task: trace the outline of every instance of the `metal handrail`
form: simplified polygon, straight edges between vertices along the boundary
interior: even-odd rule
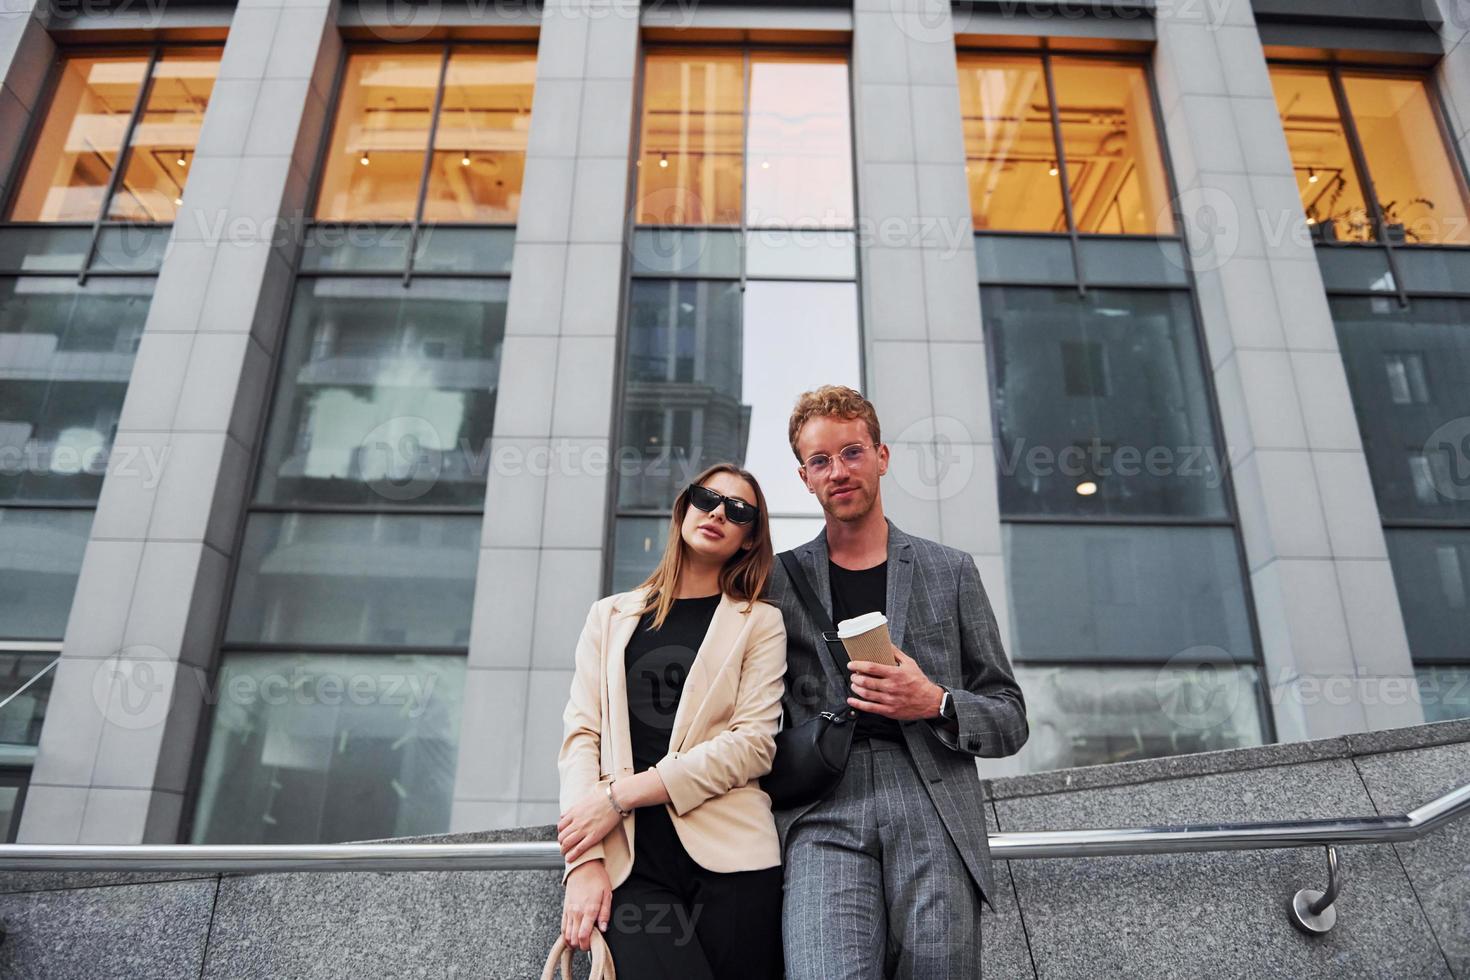
[[[366,871],[555,870],[565,866],[556,842],[351,843],[262,845],[216,844],[192,845],[170,844],[109,845],[105,844],[0,844],[0,871],[139,871],[162,872]],[[993,833],[988,838],[993,859],[1007,860],[1280,848],[1345,844],[1384,843],[1414,840],[1470,812],[1469,783],[1403,815],[1250,823],[1186,824],[1133,828]]]
[[[556,842],[473,842],[399,843],[391,842],[263,845],[212,844],[202,845],[0,844],[0,871],[171,872],[235,873],[371,871],[506,871],[559,870],[565,865]],[[1336,916],[1332,904],[1340,883],[1334,845],[1391,843],[1415,840],[1470,812],[1470,783],[1402,815],[1308,820],[1207,824],[1182,824],[1128,828],[994,833],[989,836],[991,856],[999,861],[1326,846],[1330,877],[1326,893],[1303,888],[1292,898],[1292,923],[1309,932],[1320,933],[1331,929]]]

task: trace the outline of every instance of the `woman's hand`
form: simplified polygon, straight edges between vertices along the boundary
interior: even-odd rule
[[[604,861],[599,859],[590,861],[572,870],[566,882],[562,923],[562,935],[573,948],[585,951],[590,949],[590,935],[594,926],[602,932],[606,932],[611,911],[612,889]]]
[[[557,825],[559,845],[565,860],[569,863],[573,862],[595,844],[601,842],[621,820],[621,816],[612,806],[602,785],[598,785],[586,796],[563,813]]]

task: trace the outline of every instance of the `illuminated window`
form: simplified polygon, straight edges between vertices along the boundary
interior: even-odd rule
[[[845,57],[839,53],[699,50],[662,50],[646,55],[638,176],[638,223],[665,225],[706,225],[849,228],[854,220],[848,71]]]
[[[203,47],[123,54],[73,56],[65,59],[52,100],[11,209],[10,220],[21,222],[92,222],[99,219],[152,223],[172,223],[180,204],[219,64],[220,49]]]
[[[1447,149],[1429,91],[1421,79],[1333,67],[1271,65],[1271,77],[1307,220],[1319,241],[1388,241],[1395,244],[1470,244],[1466,189]],[[1362,151],[1355,162],[1354,141]]]
[[[514,223],[519,207],[535,70],[535,52],[527,47],[488,48],[479,46],[356,52],[349,57],[315,213],[322,220],[419,221],[439,223]]]
[[[973,220],[976,231],[1077,232],[1085,234],[1173,235],[1174,225],[1147,77],[1141,65],[1093,59],[962,52],[959,57],[959,82]]]

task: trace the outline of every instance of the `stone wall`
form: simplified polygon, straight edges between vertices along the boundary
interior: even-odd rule
[[[1335,931],[1309,938],[1289,925],[1285,906],[1298,887],[1325,888],[1326,862],[1321,848],[998,862],[996,911],[983,913],[984,974],[1002,977],[1470,977],[1470,821],[1459,821],[1414,843],[1339,847],[1342,888]],[[560,891],[555,872],[284,873],[223,875],[0,873],[0,976],[8,978],[141,978],[535,977],[558,927]],[[991,780],[993,827],[1003,832],[1179,823],[1317,818],[1403,813],[1470,781],[1470,720],[1316,740]],[[430,840],[550,840],[551,827],[422,838]]]

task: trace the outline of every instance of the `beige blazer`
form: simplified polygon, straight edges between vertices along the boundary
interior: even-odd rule
[[[786,659],[786,633],[780,609],[760,600],[746,612],[747,602],[723,595],[684,683],[667,754],[656,766],[671,799],[666,806],[683,847],[701,867],[718,872],[756,870],[780,865],[780,845],[768,795],[761,790],[757,779],[770,771],[780,717]],[[638,622],[643,589],[602,598],[592,605],[578,641],[570,698],[564,713],[564,740],[559,753],[560,805],[563,811],[591,792],[603,793],[610,779],[634,774],[628,719],[624,651]],[[614,888],[632,871],[636,810],[564,871],[602,857]]]

